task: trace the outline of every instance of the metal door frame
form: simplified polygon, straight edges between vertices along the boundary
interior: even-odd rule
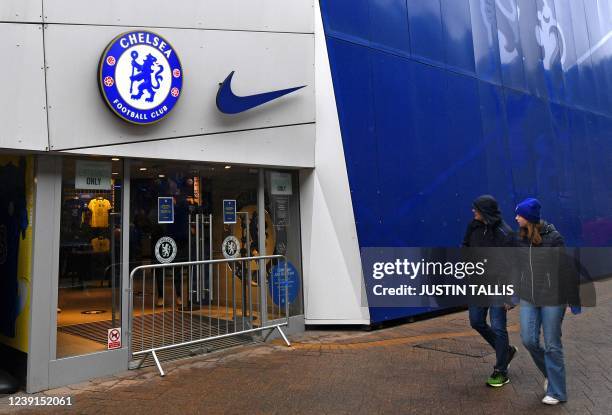
[[[205,259],[204,254],[206,251],[206,242],[205,231],[208,226],[208,259],[213,259],[213,214],[205,215],[201,213],[190,214],[188,216],[188,261],[200,261]],[[205,274],[204,270],[204,266],[196,268],[196,274],[195,278],[196,284],[196,292],[197,296],[201,296],[200,287],[203,283]],[[212,295],[212,264],[208,266],[208,295]],[[192,244],[191,226],[196,225],[196,233],[194,237],[194,244]],[[195,245],[195,258],[192,258],[192,245]],[[194,279],[191,273],[189,279],[190,285]],[[192,222],[192,215],[196,219]],[[191,297],[193,292],[189,292]],[[199,257],[202,253],[202,258]],[[190,268],[190,273],[193,272]]]

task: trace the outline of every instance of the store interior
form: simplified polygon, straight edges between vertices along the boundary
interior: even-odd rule
[[[175,262],[224,258],[223,248],[225,239],[233,235],[239,242],[241,257],[258,255],[257,204],[259,169],[241,166],[180,163],[150,160],[134,160],[130,162],[129,270],[141,265],[157,264],[156,245],[160,238],[171,237],[176,244]],[[111,188],[97,191],[75,188],[76,159],[64,160],[62,192],[62,209],[57,327],[57,358],[80,355],[107,350],[107,329],[121,327],[121,240],[123,160],[112,158]],[[226,264],[184,267],[167,273],[144,271],[135,273],[132,296],[134,349],[139,349],[138,340],[151,337],[151,323],[154,314],[158,325],[154,337],[184,336],[196,331],[221,331],[257,326],[262,317],[258,314],[260,294],[258,279],[259,262],[252,261],[231,267]],[[266,253],[290,254],[294,264],[301,266],[299,234],[299,199],[296,191],[290,201],[283,201],[282,209],[293,208],[290,221],[287,213],[271,206],[274,197],[266,193]],[[223,224],[223,200],[236,200],[238,213],[235,224]],[[173,207],[172,223],[164,223],[159,216],[160,197],[171,200]],[[280,318],[284,311],[271,297],[268,301],[268,319]],[[292,304],[292,314],[302,314],[301,297]],[[271,260],[266,263],[267,272],[275,265]],[[297,190],[297,172],[292,175]]]

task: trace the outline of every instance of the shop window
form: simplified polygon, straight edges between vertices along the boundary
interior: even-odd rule
[[[122,162],[117,159],[77,159],[67,158],[63,160],[60,234],[59,279],[57,314],[57,358],[86,354],[108,349],[108,329],[121,327],[121,230]]]
[[[28,350],[28,340],[30,309],[30,293],[32,270],[32,227],[34,184],[34,157],[18,155],[0,154],[0,345],[0,368],[7,370],[18,378],[25,378],[25,372],[21,369],[25,367],[26,354]]]
[[[287,260],[288,279],[286,289],[278,277],[285,271],[272,269],[268,270],[269,286],[269,297],[268,306],[271,313],[280,316],[284,315],[285,302],[288,302],[289,315],[303,315],[302,270],[300,224],[298,171],[275,171],[266,171],[265,200],[266,209],[271,218],[271,227],[266,226],[266,234],[274,237],[273,249],[266,252],[270,254],[284,255]]]

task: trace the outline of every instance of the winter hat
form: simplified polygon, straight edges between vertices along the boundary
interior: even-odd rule
[[[530,222],[536,224],[540,222],[541,206],[540,202],[534,198],[528,198],[523,201],[517,205],[515,212]]]
[[[486,223],[491,224],[495,224],[501,220],[501,214],[498,203],[494,197],[490,195],[482,195],[474,200],[472,204],[473,208],[479,211],[485,220]]]

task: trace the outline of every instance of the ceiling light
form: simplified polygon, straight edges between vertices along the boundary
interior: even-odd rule
[[[146,167],[142,167],[138,169],[141,171],[147,171],[147,168]]]
[[[120,159],[116,157],[111,158],[112,161],[120,161]]]
[[[120,173],[116,172],[112,172],[112,175],[117,175]]]
[[[165,178],[166,177],[165,174],[159,174],[158,177],[161,178]]]
[[[229,169],[233,166],[228,165],[227,166],[226,164],[225,169]]]

